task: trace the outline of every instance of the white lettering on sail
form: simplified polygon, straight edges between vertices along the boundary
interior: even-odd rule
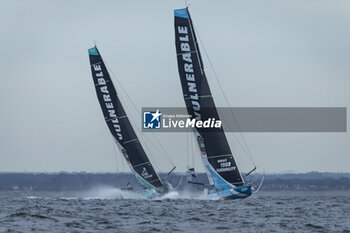
[[[223,159],[219,159],[218,158],[217,163],[221,166],[215,170],[218,172],[223,172],[232,171],[236,170],[236,166],[231,166],[233,165],[230,160],[229,162],[227,158]]]
[[[189,41],[188,35],[183,36],[185,37],[179,37],[180,41]]]
[[[113,109],[114,107],[112,102],[106,102],[105,104],[107,108]]]
[[[111,100],[110,95],[108,94],[104,94],[103,97],[105,102],[110,102]],[[111,104],[112,104],[112,103],[111,102]]]
[[[186,74],[186,78],[189,82],[190,81],[194,82],[195,81],[194,76],[194,74]]]
[[[192,63],[191,54],[190,53],[186,53],[182,55],[183,60],[185,60],[187,62]]]
[[[200,110],[200,106],[198,101],[192,101],[193,108],[195,111],[199,111]]]
[[[103,86],[101,87],[100,88],[101,92],[108,94],[109,92],[107,88],[107,86]]]
[[[105,79],[103,78],[98,78],[97,81],[98,79],[98,84],[101,85],[105,85],[106,83]]]
[[[188,43],[181,43],[181,51],[185,51],[189,52],[190,51],[190,47]]]
[[[110,109],[112,110],[108,110],[109,116],[112,118],[116,118],[116,120],[117,124],[118,122],[118,121],[116,117],[117,117],[117,116],[114,109]],[[115,119],[113,120],[112,121],[112,122],[115,121]]]
[[[182,34],[188,34],[187,27],[180,27],[179,25],[178,30],[178,32]]]
[[[185,63],[184,66],[185,72],[192,73],[193,73],[193,66],[194,65]]]
[[[195,92],[196,93],[197,92],[196,85],[197,84],[193,83],[188,82],[188,87],[190,92]]]
[[[101,71],[101,66],[96,64],[93,65],[95,71]]]
[[[194,93],[190,95],[192,106],[194,113],[196,119],[199,120],[201,119],[200,110],[200,105],[197,92],[198,92],[196,84],[195,76],[192,62],[191,53],[191,48],[189,43],[185,42],[190,40],[189,39],[188,30],[186,26],[180,27],[179,25],[178,29],[178,33],[180,34],[179,38],[180,44],[180,48],[181,52],[184,52],[181,56],[184,63],[184,68],[186,80],[187,82],[188,92],[192,93]]]
[[[197,93],[194,95],[190,95],[191,99],[196,100],[198,100],[198,94]]]
[[[99,89],[101,92],[101,94],[104,93],[102,96],[103,96],[103,100],[108,111],[108,114],[109,118],[113,118],[112,123],[113,123],[113,127],[116,134],[118,140],[123,140],[123,136],[121,133],[121,128],[119,124],[119,121],[116,114],[116,110],[114,108],[113,101],[112,103],[108,88],[106,84],[106,80],[103,77],[103,73],[100,65],[93,64],[95,65],[92,65],[95,72],[96,77],[98,77],[97,80],[97,85],[100,85]]]

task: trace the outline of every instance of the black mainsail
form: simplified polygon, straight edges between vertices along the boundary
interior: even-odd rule
[[[187,108],[189,114],[194,118],[204,121],[210,118],[220,119],[211,93],[205,73],[201,56],[191,18],[189,13],[188,8],[180,9],[174,11],[175,19],[175,39],[179,74],[181,82],[184,98]],[[201,128],[195,128],[194,131],[201,153],[204,164],[206,168],[210,183],[220,190],[236,186],[242,186],[244,182],[234,159],[223,129],[212,131]]]
[[[119,99],[115,88],[97,47],[96,46],[88,50],[89,54],[92,75],[98,99],[106,122],[108,127],[124,157],[127,161],[130,167],[143,187],[149,189],[159,188],[163,187],[163,183],[155,171],[134,131],[130,122]]]

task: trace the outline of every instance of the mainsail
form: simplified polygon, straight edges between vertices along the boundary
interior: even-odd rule
[[[106,122],[108,127],[124,157],[127,161],[130,167],[143,187],[148,189],[159,188],[163,186],[163,184],[150,162],[141,144],[137,137],[119,99],[115,88],[97,47],[96,46],[88,50],[92,74],[97,96]]]
[[[189,114],[194,118],[204,121],[210,118],[220,119],[211,93],[205,73],[201,56],[191,18],[189,13],[188,8],[180,9],[174,11],[175,19],[175,36],[177,56],[179,74],[181,82],[184,98],[187,108]],[[244,182],[234,159],[223,129],[212,131],[201,128],[195,128],[194,131],[201,153],[204,164],[206,168],[210,183],[215,186],[216,189],[221,190],[237,186],[242,186]]]

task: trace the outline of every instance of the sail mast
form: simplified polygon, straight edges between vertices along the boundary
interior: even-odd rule
[[[117,145],[134,174],[143,187],[151,189],[155,188],[162,187],[163,183],[155,171],[134,131],[121,103],[109,74],[100,54],[96,46],[88,50],[89,54],[92,75],[97,96],[107,125]]]
[[[189,23],[190,29],[193,37],[195,48],[195,49],[197,52],[198,59],[200,63],[199,62],[202,71],[204,74],[204,66],[201,54],[198,43],[197,39],[193,25],[192,19],[190,13],[188,9],[188,7],[186,7],[187,13],[188,13]]]
[[[189,115],[192,115],[192,119],[196,118],[204,121],[210,118],[220,119],[208,83],[204,70],[203,63],[197,41],[191,18],[189,13],[188,8],[174,10],[175,18],[175,37],[179,74],[185,101]],[[217,130],[213,132],[200,128],[195,128],[194,131],[205,167],[209,178],[218,190],[226,189],[235,186],[242,186],[244,183],[243,179],[234,160],[233,156],[223,129]]]

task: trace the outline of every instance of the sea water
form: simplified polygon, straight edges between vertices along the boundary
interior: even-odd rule
[[[162,197],[151,200],[145,199],[138,194],[113,188],[101,187],[85,192],[60,193],[50,192],[0,192],[0,232],[203,232],[345,232],[350,232],[350,192],[342,191],[292,191],[272,192],[262,191],[248,198],[239,200],[215,200],[202,193],[197,194],[182,192],[172,192]]]

